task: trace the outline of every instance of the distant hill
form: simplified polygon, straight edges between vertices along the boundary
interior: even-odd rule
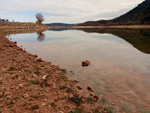
[[[74,24],[72,24],[60,23],[50,23],[45,25],[50,26],[69,26]]]
[[[148,25],[146,24],[150,25],[150,0],[146,0],[144,1],[136,7],[130,11],[123,15],[119,17],[109,20],[104,20],[94,21],[90,21],[83,23],[77,25],[86,26],[91,26],[106,25],[138,25],[136,24],[141,25],[141,24],[144,25]]]

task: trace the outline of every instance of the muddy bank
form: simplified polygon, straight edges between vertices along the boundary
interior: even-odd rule
[[[79,111],[79,113],[89,112],[92,113],[99,112],[103,112],[107,113],[107,108],[102,109],[101,99],[103,98],[95,95],[92,91],[87,89],[87,92],[82,91],[82,88],[74,81],[69,80],[66,76],[66,69],[60,69],[59,66],[51,65],[51,63],[43,61],[42,59],[37,57],[37,55],[32,55],[16,45],[16,42],[12,42],[8,40],[5,36],[0,36],[0,92],[0,112],[3,113],[35,113],[33,112],[40,113],[69,113],[67,112],[73,113]]]

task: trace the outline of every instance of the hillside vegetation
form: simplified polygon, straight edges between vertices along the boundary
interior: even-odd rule
[[[146,0],[144,1],[136,7],[130,11],[123,15],[119,17],[109,20],[104,20],[94,21],[90,21],[80,24],[77,25],[84,26],[91,26],[106,25],[150,25],[150,0]]]

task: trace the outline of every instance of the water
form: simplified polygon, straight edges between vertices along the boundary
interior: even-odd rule
[[[44,60],[52,62],[53,65],[58,65],[62,68],[66,68],[68,71],[69,78],[72,79],[78,80],[83,87],[92,86],[94,89],[96,94],[102,96],[104,105],[114,106],[114,108],[116,111],[120,109],[124,110],[123,108],[127,109],[127,112],[131,111],[135,112],[139,112],[141,110],[145,110],[150,108],[150,34],[149,30],[135,30],[121,29],[123,30],[115,29],[92,29],[70,30],[64,30],[59,29],[55,30],[49,30],[42,33],[18,34],[8,36],[12,38],[12,41],[17,41],[19,46],[21,46],[31,53],[36,54],[44,59]],[[85,60],[90,60],[91,65],[87,67],[81,67],[81,62]]]

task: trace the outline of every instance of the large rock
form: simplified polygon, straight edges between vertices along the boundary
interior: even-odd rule
[[[82,66],[89,66],[90,65],[90,61],[86,60],[87,61],[82,61]]]

